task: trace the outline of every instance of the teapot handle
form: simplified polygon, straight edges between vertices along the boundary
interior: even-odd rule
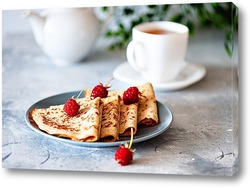
[[[110,21],[114,13],[114,7],[108,7],[108,14],[105,19],[101,27],[100,32],[102,33]]]

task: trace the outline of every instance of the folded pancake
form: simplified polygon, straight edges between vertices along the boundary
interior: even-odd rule
[[[157,125],[159,120],[158,119],[158,115],[157,104],[153,87],[151,83],[145,83],[145,84],[138,86],[137,86],[139,91],[141,94],[139,98],[138,111],[138,117],[137,122],[138,120],[138,126],[143,127],[149,127]]]
[[[38,128],[50,134],[55,136],[68,138],[73,140],[80,141],[93,142],[99,140],[100,134],[101,124],[102,106],[101,99],[97,98],[93,100],[85,99],[86,98],[75,99],[80,106],[78,114],[72,117],[68,117],[63,110],[63,104],[59,105],[51,106],[47,108],[40,108],[42,109],[34,108],[30,113],[30,121],[36,124]]]
[[[120,118],[120,122],[119,135],[122,136],[130,136],[131,134],[131,128],[133,128],[133,135],[136,134],[137,130],[137,115],[138,103],[126,105],[122,100],[121,102]]]
[[[93,89],[87,89],[85,90],[84,91],[84,97],[90,99],[91,94],[92,90]]]
[[[102,97],[103,107],[103,111],[102,115],[101,124],[100,141],[112,142],[118,140],[119,140],[119,131],[120,111],[120,96],[117,95],[109,97],[103,98]]]

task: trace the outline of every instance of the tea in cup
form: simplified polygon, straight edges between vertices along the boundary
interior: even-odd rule
[[[188,44],[189,30],[187,26],[178,23],[166,21],[157,21],[155,22],[151,22],[143,23],[133,27],[132,32],[132,40],[128,45],[126,54],[128,62],[132,67],[134,69],[140,73],[144,79],[153,83],[163,83],[171,80],[176,78],[185,65],[185,57],[187,49]]]

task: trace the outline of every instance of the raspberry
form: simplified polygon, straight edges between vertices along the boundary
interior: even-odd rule
[[[80,105],[74,100],[76,99],[70,98],[69,98],[64,105],[63,109],[66,114],[71,117],[71,116],[75,116],[78,112],[80,108]]]
[[[115,159],[120,165],[124,166],[129,164],[133,159],[134,150],[130,150],[129,148],[124,145],[120,145],[120,147],[116,150],[115,155]]]
[[[124,104],[128,104],[137,103],[139,99],[139,93],[140,95],[138,88],[136,87],[129,87],[125,92],[124,90],[123,97]]]
[[[106,98],[108,95],[108,90],[106,90],[112,86],[108,86],[109,82],[114,78],[110,79],[106,85],[104,87],[102,83],[99,83],[99,85],[96,85],[92,90],[91,94],[90,99],[95,99],[97,97]]]
[[[131,133],[130,144],[128,145],[127,143],[120,145],[118,149],[116,150],[115,155],[115,161],[117,161],[120,165],[124,166],[127,165],[132,162],[134,153],[135,153],[135,149],[133,150],[130,149],[132,145],[133,139],[133,128],[131,128]]]

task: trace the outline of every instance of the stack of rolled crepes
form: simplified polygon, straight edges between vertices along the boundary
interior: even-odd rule
[[[68,117],[63,110],[63,104],[49,107],[47,108],[34,108],[29,115],[30,122],[36,126],[41,130],[55,136],[68,138],[73,140],[87,142],[103,141],[104,142],[113,142],[119,140],[120,136],[131,136],[131,128],[133,128],[133,134],[136,134],[138,128],[143,127],[156,126],[158,123],[158,115],[156,99],[153,87],[151,83],[146,83],[138,87],[140,94],[138,103],[131,104],[127,105],[123,103],[122,96],[124,91],[108,91],[108,97],[104,98],[98,97],[92,100],[90,99],[91,89],[84,90],[84,98],[75,99],[80,106],[78,114],[72,117]]]

